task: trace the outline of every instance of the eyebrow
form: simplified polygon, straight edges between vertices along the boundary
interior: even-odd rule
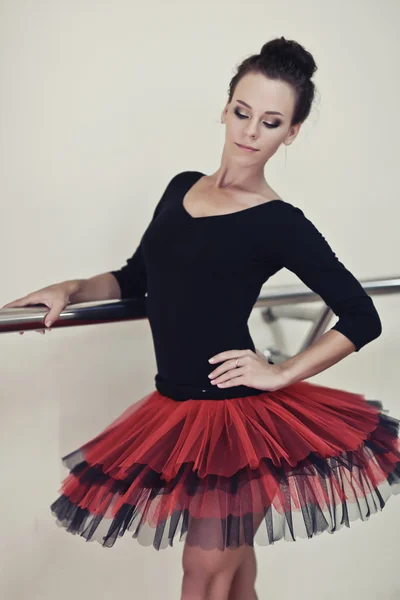
[[[283,114],[277,111],[265,111],[264,115],[265,114],[271,114],[284,116]],[[251,109],[252,107],[242,100],[235,100],[238,102]]]

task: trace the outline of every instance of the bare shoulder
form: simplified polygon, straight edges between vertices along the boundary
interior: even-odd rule
[[[260,199],[260,201],[268,202],[274,200],[279,200],[283,201],[283,199],[276,191],[269,187],[267,187],[258,195]]]

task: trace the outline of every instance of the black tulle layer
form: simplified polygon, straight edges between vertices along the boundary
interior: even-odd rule
[[[375,427],[357,447],[334,456],[324,457],[313,451],[293,466],[282,459],[279,464],[267,457],[261,457],[257,468],[243,467],[228,477],[212,474],[200,477],[192,462],[183,462],[174,478],[167,481],[147,464],[135,464],[123,478],[115,479],[105,472],[101,464],[88,464],[84,447],[72,452],[61,459],[71,472],[64,482],[61,496],[50,506],[59,526],[90,541],[97,541],[105,547],[112,547],[117,539],[128,532],[144,546],[152,546],[158,550],[172,545],[176,539],[207,549],[233,547],[248,544],[270,545],[279,540],[294,541],[299,538],[310,538],[323,532],[332,533],[356,520],[366,520],[383,508],[390,496],[400,493],[400,471],[399,420],[387,415],[380,401],[365,401],[378,412]]]

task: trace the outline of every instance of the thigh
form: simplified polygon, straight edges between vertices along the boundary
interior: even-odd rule
[[[249,544],[244,544],[244,526],[242,520],[239,532],[235,532],[235,538],[239,540],[239,545],[235,546],[227,547],[227,530],[228,524],[222,523],[220,519],[194,519],[189,516],[189,521],[187,535],[183,552],[182,562],[184,571],[187,572],[200,571],[210,575],[224,571],[230,571],[234,572],[249,554]],[[253,516],[253,529],[255,534],[263,519],[263,515]],[[248,540],[248,532],[246,537]],[[254,544],[254,536],[252,541]]]

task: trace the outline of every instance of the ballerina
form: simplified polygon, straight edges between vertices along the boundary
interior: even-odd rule
[[[255,582],[257,568],[253,542],[265,545],[335,532],[355,519],[365,520],[382,508],[389,497],[399,492],[399,420],[388,415],[381,402],[368,400],[363,395],[304,381],[364,347],[381,335],[382,325],[372,299],[341,261],[303,210],[279,196],[264,179],[264,166],[282,145],[292,145],[309,114],[314,96],[315,59],[299,43],[281,38],[267,42],[259,53],[244,60],[230,83],[228,100],[221,116],[227,133],[220,168],[209,176],[200,171],[182,171],[171,178],[136,249],[122,268],[84,280],[72,280],[44,288],[5,306],[47,303],[46,327],[50,327],[67,303],[145,296],[157,362],[154,389],[131,405],[106,429],[61,459],[69,472],[51,509],[59,526],[109,548],[127,531],[142,544],[159,549],[170,547],[176,539],[184,541],[181,600],[256,600]],[[330,306],[338,318],[334,326],[307,349],[280,364],[271,363],[255,347],[246,323],[263,284],[280,269],[289,268]]]

